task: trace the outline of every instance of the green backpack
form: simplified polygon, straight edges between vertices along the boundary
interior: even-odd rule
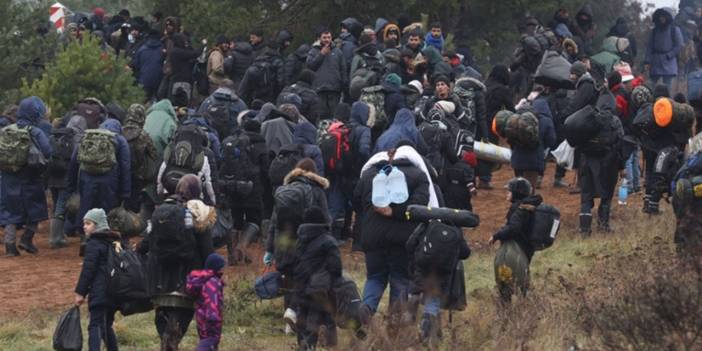
[[[30,146],[32,142],[30,132],[30,128],[19,128],[15,123],[0,129],[0,171],[16,173],[27,165]]]
[[[115,134],[111,131],[100,129],[91,129],[86,131],[84,136],[79,146],[77,155],[81,170],[93,175],[100,175],[110,172],[117,162],[116,155]]]
[[[513,240],[502,241],[496,255],[494,262],[494,271],[496,283],[502,297],[506,298],[514,293],[518,290],[524,293],[528,287],[529,283],[529,261],[526,255],[519,245]]]
[[[373,106],[375,110],[375,125],[380,125],[384,129],[388,122],[388,119],[385,113],[384,104],[385,94],[381,85],[376,85],[361,89],[361,94],[359,100]]]

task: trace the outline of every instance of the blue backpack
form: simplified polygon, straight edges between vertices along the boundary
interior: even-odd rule
[[[702,70],[692,72],[687,75],[687,90],[688,92],[687,97],[689,101],[702,100]]]
[[[281,272],[273,271],[272,272],[268,272],[259,277],[256,278],[254,286],[254,290],[257,296],[262,299],[273,299],[281,295],[282,276]]]

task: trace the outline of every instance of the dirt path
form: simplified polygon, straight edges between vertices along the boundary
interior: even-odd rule
[[[3,287],[0,291],[0,316],[22,317],[34,311],[59,309],[72,302],[73,290],[79,274],[82,262],[78,255],[78,238],[70,238],[68,247],[57,250],[48,250],[48,221],[40,224],[36,240],[40,253],[36,256],[25,254],[17,258],[7,258],[0,255],[0,269]],[[481,190],[473,202],[475,212],[480,215],[481,223],[480,227],[466,232],[472,247],[477,248],[484,246],[490,235],[504,223],[504,218],[508,205],[505,199],[505,192],[502,188],[513,175],[510,167],[505,167],[495,174],[493,183],[496,189],[489,191]],[[569,195],[566,189],[553,189],[553,164],[549,164],[543,184],[544,188],[540,191],[546,201],[559,207],[566,226],[574,226],[579,207],[579,196]],[[231,280],[255,275],[261,271],[260,258],[263,249],[255,248],[256,264],[246,267],[228,267],[226,272]],[[363,263],[362,255],[345,253],[345,263]],[[568,181],[573,182],[572,176],[569,172]]]

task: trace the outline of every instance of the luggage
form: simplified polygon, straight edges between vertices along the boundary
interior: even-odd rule
[[[109,296],[117,302],[133,300],[148,299],[146,281],[146,267],[138,253],[130,249],[122,248],[118,241],[112,244],[107,256],[107,291]]]
[[[135,314],[145,313],[150,311],[154,309],[154,306],[150,298],[130,300],[119,303],[117,307],[118,311],[124,316],[129,316]]]
[[[583,153],[597,157],[602,157],[614,149],[621,146],[619,142],[623,136],[623,128],[619,118],[608,110],[600,110],[595,112],[595,118],[596,124],[600,127],[596,135],[585,143],[581,148]]]
[[[446,224],[436,220],[428,221],[414,253],[414,263],[425,273],[433,273],[447,275],[452,273],[458,260],[459,249],[462,238],[462,232],[460,228],[455,226]]]
[[[542,250],[551,246],[554,242],[560,228],[560,213],[558,209],[550,205],[545,204],[541,204],[535,209],[534,213],[532,227],[530,232],[529,239],[535,250]]]
[[[192,259],[196,245],[192,228],[186,228],[185,221],[186,213],[186,209],[183,205],[173,202],[165,202],[156,208],[151,218],[152,229],[149,235],[150,243],[150,247],[153,247],[152,252],[162,264],[166,264],[184,262],[188,262]]]
[[[353,164],[351,147],[349,138],[351,129],[346,126],[343,122],[334,122],[326,130],[326,132],[319,142],[319,146],[323,157],[325,168],[325,174],[330,175],[342,175],[349,171]]]
[[[524,293],[528,287],[529,275],[529,261],[526,255],[517,243],[511,240],[501,242],[500,248],[497,251],[494,263],[494,270],[495,278],[498,288],[502,292],[513,292],[514,288],[518,288]]]
[[[120,233],[124,237],[131,237],[138,236],[145,231],[146,225],[139,215],[127,210],[123,207],[117,207],[110,211],[107,216],[108,224],[111,229]]]
[[[85,134],[78,147],[77,158],[80,165],[80,169],[85,172],[92,175],[102,175],[110,172],[117,163],[116,150],[116,142],[115,138],[116,134],[110,131],[102,129],[90,129],[85,131]]]
[[[587,105],[566,118],[563,129],[567,142],[573,147],[577,147],[581,146],[594,137],[595,137],[600,127],[596,122],[595,115],[596,111],[591,105]]]
[[[486,161],[509,164],[511,159],[511,149],[503,147],[487,142],[475,141],[473,145],[473,149],[478,159]]]
[[[687,79],[687,99],[690,101],[698,101],[702,100],[702,70],[698,70],[688,74]]]
[[[361,327],[360,309],[362,302],[357,285],[353,280],[345,276],[342,276],[334,282],[334,284],[332,288],[336,304],[335,309],[335,321],[338,326],[343,329],[348,329],[355,330]]]
[[[540,142],[539,135],[539,122],[537,117],[531,112],[522,112],[524,113],[516,114],[507,120],[507,124],[505,127],[505,134],[510,144],[515,145],[529,149],[537,148]]]
[[[554,88],[573,89],[574,85],[570,78],[570,68],[571,64],[562,56],[556,51],[548,50],[543,56],[542,60],[535,73],[534,78],[535,83],[547,86]]]
[[[222,243],[226,237],[230,234],[234,226],[233,218],[229,209],[216,208],[217,218],[215,223],[211,231],[211,235],[214,242]]]
[[[564,167],[569,170],[572,170],[574,165],[574,160],[575,150],[567,141],[563,141],[555,150],[551,151],[551,153],[554,157],[558,166]]]
[[[281,289],[283,278],[281,273],[277,271],[265,272],[262,276],[255,278],[254,290],[256,295],[261,299],[273,299],[282,295]]]
[[[408,221],[424,223],[434,220],[440,220],[451,224],[458,227],[464,227],[468,228],[477,227],[480,221],[478,215],[466,210],[461,210],[446,208],[435,208],[419,205],[411,205],[407,207],[406,217]]]
[[[80,317],[80,310],[78,306],[72,307],[61,315],[53,335],[53,349],[57,351],[80,351],[82,348],[83,341]]]
[[[231,116],[231,101],[220,98],[213,98],[205,113],[206,118],[208,122],[217,133],[220,139],[223,140],[228,137],[236,126],[235,120],[237,116]]]
[[[253,163],[252,154],[253,148],[251,144],[249,136],[242,132],[240,132],[223,140],[222,145],[222,160],[219,169],[219,181],[224,185],[222,190],[226,190],[228,194],[236,196],[243,199],[249,195],[253,189],[253,180],[259,173],[259,167]],[[249,187],[239,186],[240,182],[249,182],[252,186]]]
[[[0,171],[9,172],[17,172],[24,168],[28,163],[29,146],[33,144],[29,128],[19,128],[15,123],[0,129]]]

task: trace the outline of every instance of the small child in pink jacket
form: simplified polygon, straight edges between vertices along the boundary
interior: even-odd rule
[[[196,299],[196,312],[195,314],[200,341],[195,351],[213,351],[218,350],[218,346],[221,339],[223,319],[222,313],[223,305],[223,289],[224,283],[222,279],[222,270],[225,264],[224,258],[216,253],[212,253],[206,258],[205,269],[192,271],[187,278],[186,293]]]

